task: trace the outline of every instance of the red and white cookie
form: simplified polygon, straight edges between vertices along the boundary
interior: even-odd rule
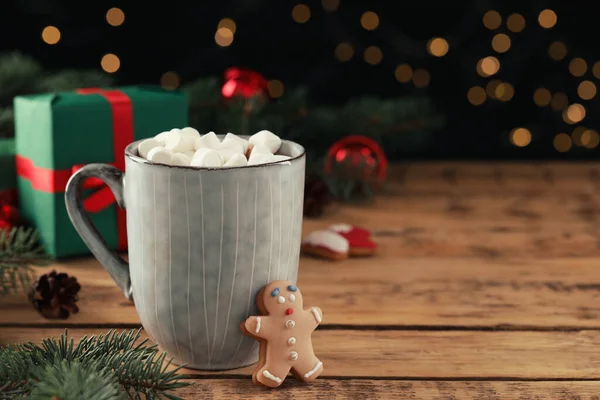
[[[341,235],[331,230],[320,230],[309,233],[302,241],[302,249],[303,253],[333,260],[342,260],[348,258],[350,248],[348,240]]]
[[[349,256],[368,256],[373,255],[377,247],[376,243],[371,240],[371,233],[369,230],[356,226],[341,223],[329,226],[329,230],[335,232],[346,239],[349,244]]]

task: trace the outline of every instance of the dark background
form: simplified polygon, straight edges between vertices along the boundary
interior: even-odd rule
[[[341,1],[336,11],[326,12],[320,0],[250,0],[142,2],[138,1],[4,0],[0,10],[0,51],[19,50],[38,59],[49,71],[70,68],[100,68],[100,60],[105,53],[115,53],[121,60],[121,68],[114,74],[119,84],[158,83],[165,71],[176,71],[182,84],[207,75],[220,75],[229,66],[246,67],[260,72],[268,79],[279,79],[286,88],[298,84],[307,85],[315,102],[338,105],[350,98],[368,94],[388,97],[427,95],[446,118],[446,125],[434,133],[432,141],[407,156],[419,158],[546,158],[569,159],[595,158],[600,148],[591,141],[586,148],[572,132],[579,126],[598,131],[597,99],[583,100],[577,96],[577,85],[584,80],[600,83],[592,72],[594,63],[600,60],[598,25],[600,6],[591,1],[501,1],[483,0],[443,2],[421,1]],[[539,87],[568,94],[569,104],[580,103],[586,108],[586,117],[578,124],[566,124],[561,112],[534,104],[533,93]],[[485,88],[492,78],[513,84],[515,95],[505,102],[488,97],[482,105],[474,106],[467,99],[468,89],[476,85]],[[412,82],[400,83],[395,79],[394,68],[403,63],[428,70],[432,79],[425,88],[417,88]],[[214,40],[219,21],[227,16],[238,24],[233,43],[226,47],[219,47]],[[483,78],[476,71],[477,62],[487,56],[498,57],[501,67],[493,77]],[[433,37],[442,37],[449,42],[449,52],[438,59],[427,52],[427,41]],[[525,126],[531,133],[531,142],[522,148],[510,143],[510,131]],[[507,33],[513,44],[506,53],[499,54],[491,48],[491,39],[497,33]],[[350,42],[354,48],[354,55],[349,62],[340,62],[333,55],[339,42]],[[120,7],[126,15],[124,24],[115,28],[106,22],[106,11],[112,7]],[[50,24],[61,30],[61,40],[55,45],[47,45],[41,38],[41,31]],[[368,31],[361,27],[360,18],[365,11],[376,11],[381,22],[375,30]],[[549,8],[558,15],[558,23],[550,29],[543,29],[538,22],[539,12]],[[507,28],[506,18],[515,12],[524,16],[526,23],[524,31],[515,34]],[[548,46],[559,39],[569,49],[564,59],[557,62],[548,56]],[[493,31],[482,24],[483,15],[492,8],[502,15],[502,25]],[[384,55],[380,64],[370,65],[363,58],[364,49],[373,45],[378,46]],[[306,24],[292,20],[292,8],[299,3],[306,4],[312,13]],[[576,77],[569,73],[569,62],[576,57],[584,58],[588,68],[584,76]],[[562,132],[573,138],[570,146],[556,146],[554,136]]]

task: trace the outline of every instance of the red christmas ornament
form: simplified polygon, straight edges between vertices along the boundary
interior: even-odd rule
[[[260,74],[254,71],[233,67],[227,69],[224,74],[225,81],[221,91],[224,98],[240,97],[247,98],[266,94],[267,88],[267,80]]]
[[[0,230],[9,230],[13,228],[22,224],[20,213],[17,208],[7,204],[2,204],[0,207]]]
[[[346,175],[351,175],[365,180],[372,181],[378,184],[382,184],[385,180],[387,172],[387,159],[384,152],[377,142],[367,137],[358,135],[352,135],[344,138],[333,144],[329,150],[325,162],[325,173],[340,172]],[[341,166],[341,171],[337,168]]]

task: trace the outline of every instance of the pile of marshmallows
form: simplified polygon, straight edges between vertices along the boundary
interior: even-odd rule
[[[138,152],[141,157],[156,163],[179,166],[206,167],[218,168],[223,167],[239,167],[269,163],[284,162],[290,159],[290,156],[276,154],[281,145],[281,140],[278,136],[267,130],[259,131],[247,140],[228,132],[222,142],[213,131],[201,136],[197,130],[190,127],[181,129],[173,129],[169,131],[160,133],[153,138],[142,141],[138,146]]]

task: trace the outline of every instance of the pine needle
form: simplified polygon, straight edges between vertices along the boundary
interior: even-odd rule
[[[17,292],[21,289],[25,291],[29,289],[34,273],[32,265],[42,265],[48,262],[48,258],[43,251],[43,247],[39,245],[39,234],[37,230],[33,228],[16,227],[9,230],[0,230],[0,296]]]
[[[0,398],[12,399],[28,394],[34,399],[46,399],[56,396],[64,400],[78,399],[105,400],[123,399],[120,386],[130,399],[152,399],[159,398],[180,399],[171,392],[175,389],[187,386],[189,383],[179,381],[189,377],[179,373],[181,367],[173,368],[170,372],[170,361],[166,361],[166,353],[159,354],[156,345],[147,345],[147,340],[139,341],[141,329],[119,332],[112,330],[103,335],[83,337],[76,346],[66,331],[60,338],[45,338],[40,346],[30,343],[11,346],[0,350]]]

